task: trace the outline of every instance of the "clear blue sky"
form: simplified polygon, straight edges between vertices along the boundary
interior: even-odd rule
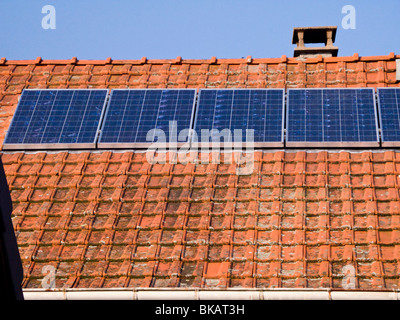
[[[34,59],[39,56],[45,59],[69,59],[75,55],[79,59],[104,59],[108,57],[115,59],[139,59],[144,56],[151,59],[174,58],[181,56],[185,59],[207,59],[213,56],[220,58],[240,58],[250,55],[254,58],[293,56],[294,47],[291,43],[293,27],[328,25],[338,25],[336,42],[340,56],[352,55],[357,52],[362,56],[377,55],[386,55],[392,52],[399,54],[400,36],[399,26],[400,8],[400,0],[384,0],[380,1],[362,0],[282,0],[278,1],[262,0],[88,0],[24,0],[0,0],[0,56],[9,59]],[[42,9],[43,5],[53,5],[56,10],[56,30],[42,29]],[[356,10],[356,30],[342,29],[342,9],[343,5],[353,5]]]

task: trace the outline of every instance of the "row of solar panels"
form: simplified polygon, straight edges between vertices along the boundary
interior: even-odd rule
[[[390,147],[400,146],[400,88],[377,88],[377,100],[374,88],[353,88],[333,89],[324,89],[287,89],[287,103],[285,103],[285,89],[200,89],[198,96],[196,89],[114,89],[108,97],[108,89],[64,89],[24,90],[5,138],[3,149],[45,149],[104,148],[145,148],[164,137],[168,143],[174,141],[178,144],[215,142],[230,133],[230,140],[249,142],[248,129],[253,129],[254,147],[342,147],[376,147],[380,145]],[[239,136],[238,129],[243,130]]]

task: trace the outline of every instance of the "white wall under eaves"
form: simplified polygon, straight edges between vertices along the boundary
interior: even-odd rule
[[[400,59],[396,59],[396,80],[399,81],[400,81]]]
[[[27,300],[400,300],[400,296],[399,291],[347,291],[343,290],[283,289],[239,289],[217,290],[193,289],[141,289],[57,289],[53,290],[35,289],[24,289],[24,298]]]

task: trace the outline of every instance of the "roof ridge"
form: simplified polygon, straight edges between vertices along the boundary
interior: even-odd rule
[[[315,58],[308,58],[303,60],[295,58],[289,58],[285,55],[283,55],[279,58],[253,58],[252,56],[248,56],[245,58],[216,58],[215,56],[208,59],[184,59],[180,56],[174,59],[149,59],[146,57],[139,59],[116,59],[114,60],[110,57],[103,60],[99,59],[92,60],[84,59],[81,60],[76,57],[72,57],[71,59],[44,59],[41,57],[29,60],[7,60],[4,56],[0,60],[0,65],[31,65],[64,64],[89,65],[124,64],[229,64],[247,64],[276,63],[305,63],[328,62],[366,61],[375,61],[392,60],[400,58],[400,55],[396,55],[393,51],[387,55],[373,56],[360,56],[357,52],[351,56],[331,57],[324,57],[321,55]]]

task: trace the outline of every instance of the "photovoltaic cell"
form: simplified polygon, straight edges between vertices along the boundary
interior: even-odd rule
[[[163,131],[166,138],[166,142],[170,142],[170,135],[175,134],[170,131],[172,122],[176,122],[175,133],[178,134],[185,129],[190,129],[193,115],[196,91],[195,89],[114,89],[111,93],[109,104],[104,121],[99,141],[99,147],[147,147],[154,142],[159,141],[159,136],[155,133],[153,129],[158,129]],[[178,141],[182,143],[188,142],[188,136],[185,141]]]
[[[255,147],[283,147],[283,131],[284,89],[200,89],[194,128],[197,135],[197,142],[201,143],[204,142],[208,143],[214,141],[211,136],[206,142],[202,136],[202,130],[218,130],[219,133],[226,129],[230,130],[233,142],[240,142],[235,140],[234,134],[234,130],[242,129],[242,143],[246,142],[246,129],[254,130],[254,143]]]
[[[287,124],[287,146],[334,146],[332,147],[357,146],[363,147],[370,146],[379,146],[379,140],[377,128],[377,118],[374,95],[374,90],[370,88],[353,89],[349,88],[341,89],[288,89]]]
[[[378,105],[379,111],[381,132],[382,138],[382,146],[387,147],[396,147],[400,146],[400,88],[378,88]]]
[[[24,90],[22,94],[9,129],[6,136],[4,144],[4,149],[17,149],[21,148],[30,149],[52,148],[56,149],[67,148],[95,147],[96,139],[103,110],[104,110],[107,94],[107,90],[65,89],[52,90],[47,89],[45,90]]]

